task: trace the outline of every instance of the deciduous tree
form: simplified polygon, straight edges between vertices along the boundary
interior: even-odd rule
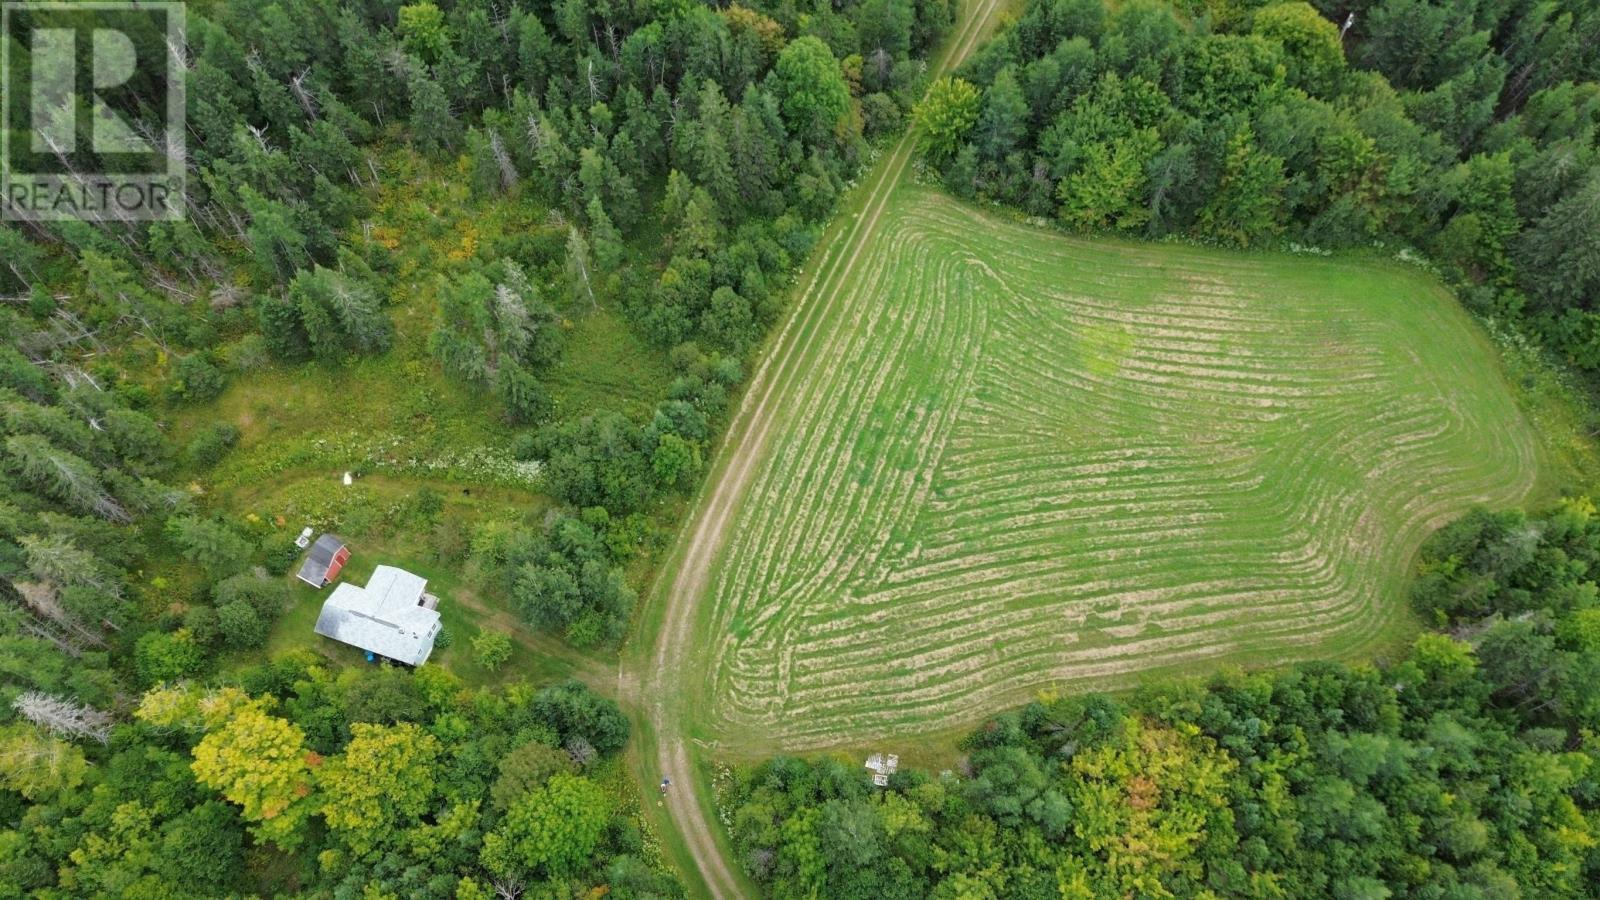
[[[972,84],[960,78],[942,77],[932,84],[923,100],[916,105],[914,113],[921,131],[923,145],[930,157],[939,162],[952,157],[976,122],[980,111],[981,99],[979,92]]]
[[[320,765],[320,758],[305,747],[305,735],[297,725],[268,714],[255,704],[240,707],[226,724],[206,735],[194,749],[192,767],[198,782],[221,792],[226,799],[240,806],[244,817],[253,823],[256,835],[286,849],[293,849],[303,837],[301,826],[317,805],[313,797],[313,765]]]
[[[789,43],[778,56],[770,77],[769,88],[777,99],[791,134],[808,143],[818,143],[830,135],[849,109],[850,95],[837,60],[824,42],[813,36],[805,36]]]
[[[611,800],[598,785],[584,777],[558,772],[544,786],[530,792],[512,805],[499,826],[484,837],[481,859],[487,869],[499,877],[518,875],[533,877],[565,878],[587,863],[598,844],[610,815]]]
[[[389,725],[357,723],[351,725],[352,738],[342,754],[330,758],[315,772],[324,820],[356,854],[364,854],[384,843],[395,841],[429,809],[435,793],[435,767],[442,748],[438,739],[410,722]]]

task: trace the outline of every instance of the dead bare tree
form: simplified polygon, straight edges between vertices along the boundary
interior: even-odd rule
[[[516,169],[513,161],[501,137],[496,130],[490,128],[488,132],[489,145],[491,153],[498,167],[502,188],[509,191],[518,183],[520,176]]]
[[[526,139],[531,150],[537,156],[544,147],[545,139],[542,120],[536,113],[528,113],[524,125]]]
[[[571,735],[564,744],[564,748],[576,764],[581,768],[586,768],[594,759],[597,755],[597,751],[587,739],[581,735]]]
[[[86,342],[97,352],[106,352],[106,347],[97,337],[99,329],[90,330],[73,311],[62,305],[55,309],[51,324],[53,328],[57,328],[62,339],[58,346],[78,345]]]
[[[265,132],[265,128],[245,123],[246,130],[253,136],[260,150],[264,153],[270,152],[271,148],[266,138]]]
[[[13,703],[13,708],[29,721],[59,737],[86,738],[104,744],[108,742],[113,719],[110,714],[79,702],[37,691],[30,691],[19,695]]]
[[[24,618],[18,622],[19,628],[23,633],[35,638],[48,642],[65,654],[75,659],[81,657],[84,651],[83,647],[73,642],[65,636],[53,631],[43,624],[31,618]]]
[[[680,123],[679,119],[681,96],[673,96],[668,109],[668,128],[669,140],[676,140],[678,130]]]
[[[306,87],[306,81],[310,73],[308,68],[292,78],[290,82],[291,91],[310,120],[317,121],[319,111],[316,99]]]
[[[60,605],[58,595],[51,585],[36,583],[20,583],[4,593],[12,597],[13,607],[21,610],[24,617],[18,621],[24,631],[49,641],[76,658],[85,646],[105,647],[101,637],[80,623]]]
[[[22,475],[65,501],[117,525],[125,525],[133,521],[133,514],[100,483],[89,463],[35,435],[6,438],[6,446],[21,464]]]
[[[598,310],[598,303],[593,288],[590,273],[589,246],[576,226],[572,224],[569,228],[569,235],[567,246],[569,269],[574,279],[583,289],[593,308]]]
[[[103,391],[102,387],[91,374],[77,366],[68,364],[58,364],[51,367],[54,372],[66,383],[69,389],[74,390],[81,386],[85,385],[97,391]]]
[[[185,71],[192,70],[193,66],[190,64],[187,42],[170,35],[165,42],[168,53],[179,68]]]
[[[384,59],[384,63],[392,75],[400,81],[405,82],[409,80],[413,66],[413,58],[401,47],[397,45],[390,48]]]
[[[232,283],[220,283],[209,293],[209,305],[212,310],[224,310],[236,307],[243,303],[247,293],[243,287]]]
[[[877,81],[881,85],[887,84],[893,65],[893,59],[886,49],[879,47],[868,57],[875,72]]]
[[[16,588],[7,581],[0,580],[0,612],[0,622],[10,623],[21,635],[45,641],[63,653],[74,658],[79,658],[83,652],[82,646],[35,617],[31,609],[26,606]]]
[[[176,301],[179,305],[186,306],[196,299],[195,294],[181,288],[176,280],[159,270],[149,270],[147,273],[153,283],[165,294]],[[194,273],[189,271],[190,278],[194,278]]]
[[[497,878],[492,882],[497,896],[503,900],[519,900],[525,888],[522,878],[513,874]]]

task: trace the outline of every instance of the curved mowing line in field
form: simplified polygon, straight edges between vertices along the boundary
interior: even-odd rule
[[[1215,659],[1288,658],[1351,650],[1376,637],[1394,613],[1402,572],[1428,530],[1474,503],[1515,503],[1533,487],[1536,447],[1480,338],[1450,300],[1416,276],[1382,267],[1074,241],[990,220],[927,191],[904,189],[890,200],[877,233],[811,338],[814,364],[787,385],[782,408],[709,574],[710,723],[732,742],[800,749],[959,724],[1049,682],[1113,685],[1129,673]]]

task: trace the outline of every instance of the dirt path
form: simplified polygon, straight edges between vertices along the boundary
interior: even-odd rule
[[[559,661],[570,677],[576,678],[595,688],[609,691],[618,674],[608,661],[596,659],[575,650],[564,641],[543,632],[530,631],[526,622],[508,609],[486,603],[473,590],[462,588],[451,593],[451,600],[473,611],[473,619],[481,628],[486,624],[508,635],[526,651],[538,656]]]
[[[657,817],[665,848],[674,856],[693,896],[728,898],[754,895],[754,888],[738,869],[716,817],[708,775],[698,763],[699,749],[691,734],[698,710],[691,708],[701,685],[692,683],[702,643],[696,640],[697,607],[706,591],[710,566],[735,511],[765,451],[784,386],[799,370],[809,349],[812,323],[825,318],[875,233],[880,216],[914,156],[915,134],[907,133],[868,176],[859,213],[835,226],[819,247],[816,267],[800,281],[794,306],[754,376],[694,510],[666,561],[650,602],[659,609],[653,650],[634,659],[635,672],[627,661],[618,677],[635,714],[639,743],[635,766],[643,797],[656,796],[661,776],[671,777],[674,787],[660,801],[666,820]],[[971,53],[996,22],[1005,0],[973,0],[934,70],[935,75],[952,70]],[[639,637],[640,647],[651,646],[648,623]]]

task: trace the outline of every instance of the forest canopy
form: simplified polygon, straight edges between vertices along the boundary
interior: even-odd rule
[[[1600,367],[1600,61],[1600,7],[1580,0],[1500,3],[1408,0],[1344,3],[1199,2],[1038,0],[919,107],[930,153],[949,189],[962,196],[992,198],[1074,228],[1116,231],[1156,238],[1177,234],[1239,247],[1294,243],[1326,250],[1382,245],[1421,250],[1475,310],[1527,327],[1583,370]]]

